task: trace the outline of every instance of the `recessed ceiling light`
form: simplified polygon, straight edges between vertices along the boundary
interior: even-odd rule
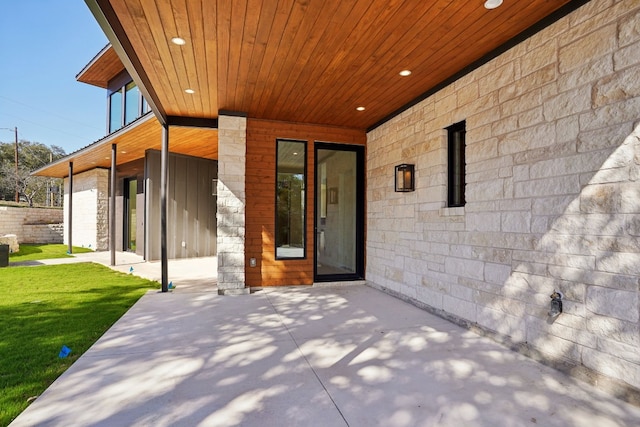
[[[126,154],[128,152],[126,151],[121,151],[122,154]]]
[[[494,9],[502,5],[503,1],[504,0],[486,0],[484,4],[484,7],[489,10]]]
[[[186,44],[186,41],[183,39],[179,37],[175,37],[171,39],[171,42],[177,45],[181,46]]]
[[[407,76],[411,75],[412,72],[409,70],[403,70],[399,72],[399,75],[402,76]]]
[[[358,111],[364,111],[365,109],[365,107],[361,106],[360,106],[355,109]]]
[[[188,94],[194,94],[195,92],[195,90],[188,88],[190,89],[185,89],[185,92]]]

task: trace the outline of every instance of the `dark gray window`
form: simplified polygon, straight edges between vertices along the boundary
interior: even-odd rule
[[[305,207],[306,167],[306,143],[302,141],[278,140],[277,145],[276,180],[276,259],[305,258],[305,237],[306,211]]]
[[[141,97],[139,90],[134,82],[129,82],[125,87],[125,125],[129,124],[141,115],[140,106]]]
[[[119,90],[112,93],[109,98],[109,134],[117,130],[122,127],[122,112],[122,90]]]
[[[447,207],[459,207],[465,205],[465,188],[466,184],[465,177],[465,146],[466,122],[462,121],[447,128],[448,136],[448,184],[447,186],[448,192]]]

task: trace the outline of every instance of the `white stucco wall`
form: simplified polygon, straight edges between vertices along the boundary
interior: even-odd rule
[[[510,338],[514,343],[526,343],[548,360],[582,366],[640,389],[640,325],[639,321],[640,239],[640,2],[634,1],[594,0],[368,134],[367,163],[367,281]],[[446,127],[466,119],[467,203],[464,208],[446,208]],[[394,166],[401,163],[416,163],[416,192],[394,194]],[[555,289],[564,293],[564,313],[553,321],[547,315],[551,294]]]
[[[73,246],[87,247],[96,250],[108,250],[109,216],[108,208],[109,192],[109,171],[105,169],[94,169],[89,171],[78,174],[73,176],[72,242]],[[64,243],[68,245],[69,216],[68,212],[69,204],[69,182],[67,177],[64,181]]]

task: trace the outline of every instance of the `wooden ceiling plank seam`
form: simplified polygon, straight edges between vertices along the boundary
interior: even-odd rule
[[[363,96],[366,92],[368,97],[375,99],[378,95],[373,93],[384,94],[391,90],[392,82],[390,73],[385,70],[390,69],[389,63],[398,56],[395,52],[402,51],[404,46],[415,43],[410,35],[414,35],[430,27],[434,16],[441,16],[447,9],[446,20],[455,15],[464,4],[460,2],[449,3],[444,7],[440,7],[441,3],[433,3],[430,7],[425,3],[426,8],[420,14],[414,9],[404,8],[400,13],[396,13],[391,17],[382,20],[387,26],[378,26],[371,35],[363,40],[361,45],[354,45],[352,48],[354,52],[362,52],[364,59],[355,70],[349,73],[349,79],[344,79],[335,91],[340,94],[341,104],[346,109],[351,108],[349,114],[353,116],[353,110],[360,104],[371,110],[371,99],[367,99]],[[421,17],[415,20],[421,25],[408,26],[404,24],[411,14],[415,14]],[[335,109],[324,114],[327,120],[341,112]],[[320,114],[316,111],[310,111],[310,114]],[[321,100],[320,105],[324,105],[325,100]],[[371,87],[377,88],[372,92]],[[436,32],[442,31],[439,27]],[[393,73],[397,75],[400,70]],[[381,64],[378,68],[375,64]],[[367,115],[366,110],[363,116]]]
[[[228,85],[229,65],[229,61],[225,59],[229,57],[230,45],[231,11],[231,6],[232,0],[217,0],[216,18],[217,26],[217,30],[216,34],[218,54],[217,62],[218,76],[218,110],[224,108],[228,98],[229,89]]]
[[[248,0],[246,10],[243,37],[241,42],[239,63],[238,72],[240,76],[247,76],[241,84],[238,78],[235,88],[233,105],[235,111],[244,111],[246,95],[249,89],[247,86],[248,77],[251,73],[251,60],[256,49],[257,33],[258,32],[263,1],[257,0]]]
[[[449,10],[446,16],[445,20],[449,22],[453,22],[452,27],[459,31],[445,31],[442,36],[439,32],[431,37],[441,41],[441,43],[431,42],[427,41],[425,44],[431,52],[428,54],[422,53],[423,56],[429,57],[431,61],[438,63],[438,61],[432,61],[437,51],[450,48],[451,44],[448,40],[462,40],[462,34],[467,33],[466,40],[460,42],[460,45],[469,47],[474,45],[473,42],[476,36],[468,34],[467,28],[474,28],[474,25],[466,25],[463,27],[460,23],[464,21],[465,23],[478,22],[481,17],[486,15],[487,11],[483,7],[473,8],[466,8],[455,10]],[[375,99],[366,101],[368,110],[376,110],[381,111],[382,108],[387,108],[398,105],[400,101],[394,100],[393,91],[383,91],[386,95]],[[391,73],[381,72],[377,79],[370,80],[371,85],[379,85],[383,86],[386,84],[385,77]],[[414,75],[420,75],[420,67],[416,68]],[[329,116],[327,120],[332,122],[337,118]],[[433,46],[441,46],[436,48],[432,53]],[[425,79],[430,76],[423,74]],[[407,36],[408,40],[414,37]],[[460,56],[455,60],[461,60]],[[439,66],[438,70],[444,69]],[[405,51],[405,47],[400,49]],[[442,46],[448,46],[444,49]],[[450,68],[451,64],[447,63]],[[385,60],[385,64],[389,62]]]
[[[340,68],[344,53],[343,49],[339,48],[338,50],[325,49],[320,55],[309,74],[314,80],[310,81],[308,85],[308,90],[305,95],[299,102],[304,105],[314,105],[313,109],[320,104],[320,100],[315,100],[313,97],[323,90],[321,85],[325,84],[329,78],[337,75],[336,71]],[[333,35],[332,40],[328,41],[329,46],[342,46],[352,37],[358,37],[353,33],[357,31],[358,25],[368,13],[375,13],[375,8],[380,10],[378,5],[375,1],[363,1],[355,2],[352,8],[344,12],[348,13],[339,22],[355,23],[349,26],[343,24],[337,32]]]
[[[346,80],[336,91],[341,94],[343,101],[342,105],[348,105],[353,110],[359,104],[365,106],[370,111],[374,108],[379,97],[399,89],[394,82],[408,81],[398,75],[402,64],[407,64],[409,55],[400,57],[396,52],[404,52],[414,46],[413,52],[421,46],[420,51],[424,53],[430,51],[435,44],[415,43],[420,40],[418,36],[431,26],[436,16],[441,16],[447,10],[445,21],[449,21],[456,17],[460,19],[465,13],[473,13],[474,9],[457,2],[440,7],[441,3],[436,3],[431,7],[424,10],[418,19],[420,26],[403,26],[402,23],[410,16],[405,13],[394,15],[393,20],[387,21],[396,23],[393,29],[385,30],[383,34],[392,34],[394,37],[384,37],[380,40],[380,31],[376,37],[371,37],[371,43],[367,46],[356,46],[356,51],[369,52],[365,59],[353,73],[353,80],[360,83],[356,84]],[[328,121],[336,120],[337,115],[344,112],[338,110],[334,110],[326,116]],[[441,39],[442,28],[438,28],[429,38]],[[379,88],[374,92],[366,89],[371,87]],[[374,67],[377,62],[382,63],[381,67]],[[368,99],[363,96],[367,92]]]
[[[204,56],[205,60],[204,77],[209,81],[208,88],[208,101],[212,118],[218,117],[218,61],[217,18],[217,1],[207,1],[201,3],[203,26]]]
[[[126,22],[126,27],[132,30],[127,34],[133,47],[138,55],[147,75],[149,80],[154,82],[153,85],[159,101],[163,108],[168,104],[177,104],[169,82],[163,78],[157,78],[157,70],[165,69],[157,50],[153,49],[149,50],[144,40],[143,33],[146,27],[146,35],[150,32],[148,25],[136,22],[133,15],[128,7],[134,7],[133,2],[114,2],[114,8],[119,7],[116,12],[124,27]],[[141,8],[138,13],[142,13]]]
[[[256,25],[255,40],[249,64],[244,93],[244,100],[240,107],[242,111],[249,111],[251,105],[256,96],[256,92],[258,87],[258,77],[260,72],[260,68],[264,57],[271,27],[277,8],[277,2],[267,2],[267,4],[261,0],[253,0],[261,4],[260,12],[258,21]]]
[[[257,64],[253,73],[255,77],[255,86],[253,90],[253,94],[250,99],[251,104],[259,106],[268,85],[266,80],[270,73],[277,54],[277,50],[281,40],[284,27],[286,24],[286,14],[282,12],[290,7],[290,0],[281,0],[270,3],[271,7],[268,14],[265,13],[261,15],[260,26],[262,27],[260,40],[264,40],[264,46],[261,50],[261,56],[255,60]],[[253,107],[251,112],[255,115],[259,107]]]
[[[175,87],[176,83],[181,88],[181,84],[180,76],[176,73],[176,69],[167,42],[167,35],[164,31],[162,19],[157,8],[157,4],[155,0],[141,0],[140,6],[146,15],[149,31],[146,43],[156,50],[162,62],[154,72],[158,73],[158,70],[164,70],[164,76],[159,76],[158,82],[166,79],[170,87]],[[174,92],[176,104],[166,106],[168,116],[176,115],[177,116],[183,115],[182,113],[186,108],[185,92],[179,90]],[[129,6],[137,2],[133,0],[126,0]],[[143,26],[142,21],[138,25]]]
[[[179,89],[183,91],[190,88],[196,92],[185,95],[187,109],[182,116],[191,117],[198,117],[202,115],[203,108],[202,101],[203,91],[206,91],[206,83],[199,81],[197,67],[198,62],[194,53],[194,49],[199,40],[195,30],[199,19],[191,21],[187,6],[198,2],[195,0],[173,0],[171,3],[171,18],[174,28],[173,32],[166,31],[168,40],[173,37],[179,36],[186,40],[186,45],[180,46],[168,42],[170,49],[173,53],[174,62],[181,62],[184,69],[184,79],[183,84]],[[179,70],[179,66],[176,63],[176,69]]]
[[[281,46],[284,35],[293,4],[293,0],[279,0],[277,6],[275,15],[272,21],[271,28],[259,74],[258,82],[262,82],[259,87],[259,97],[254,98],[254,103],[256,106],[253,110],[254,116],[259,117],[262,111],[262,106],[264,102],[268,102],[268,94],[270,94],[270,87],[273,83],[270,78],[273,74],[272,70],[277,58],[279,47]]]
[[[353,68],[345,58],[365,56],[372,56],[374,49],[369,49],[370,53],[365,54],[364,45],[372,46],[369,39],[380,40],[389,34],[385,26],[375,24],[379,21],[388,22],[400,12],[404,11],[405,16],[414,12],[401,7],[401,3],[396,2],[394,7],[381,7],[373,2],[358,22],[353,26],[349,34],[344,40],[352,38],[354,42],[336,52],[320,76],[314,76],[317,83],[313,85],[313,89],[309,91],[307,97],[318,100],[312,108],[308,110],[308,118],[318,111],[326,109],[327,101],[325,94],[321,89],[334,75],[348,75],[348,79],[338,78],[335,87],[354,86],[354,79],[348,68]],[[335,91],[341,99],[343,94],[339,91]],[[368,84],[360,78],[360,85]],[[352,105],[350,109],[355,110],[357,105]]]
[[[228,99],[231,104],[231,110],[238,111],[235,102],[236,92],[238,88],[238,76],[242,50],[242,42],[244,35],[244,25],[247,13],[247,0],[235,0],[232,2],[231,15],[231,26],[229,30],[229,40],[230,40],[228,61],[229,63],[229,73],[227,76],[227,86],[231,91]],[[227,106],[225,109],[229,109]]]
[[[207,68],[206,49],[204,31],[204,21],[202,4],[202,0],[195,1],[187,2],[186,8],[188,19],[190,23],[192,41],[190,44],[190,55],[195,65],[195,69],[197,85],[199,92],[197,93],[201,109],[199,116],[210,118],[216,117],[211,114],[210,93],[210,86],[209,78],[207,74]]]
[[[281,84],[285,80],[283,77],[279,78],[277,76],[282,76],[285,65],[291,61],[295,62],[296,58],[292,58],[291,49],[299,33],[302,22],[308,8],[308,3],[295,1],[290,11],[280,43],[279,48],[280,53],[275,57],[279,59],[271,68],[275,67],[275,71],[274,75],[270,77],[266,91],[269,95],[270,102],[265,107],[273,108],[273,101],[277,96],[277,92]]]
[[[190,86],[188,69],[189,63],[184,56],[184,51],[183,47],[175,45],[170,41],[178,32],[176,27],[175,18],[176,9],[175,4],[178,0],[163,2],[158,2],[154,0],[142,0],[147,2],[145,6],[148,10],[149,19],[153,21],[153,41],[160,54],[164,58],[165,68],[166,71],[173,71],[175,80],[169,80],[174,88],[175,92],[179,93],[181,97],[175,96],[183,102],[177,105],[170,115],[185,116],[190,116],[195,111],[195,107],[192,96],[183,91]]]
[[[560,4],[554,4],[552,10],[545,9],[542,13],[539,5],[531,5],[532,14],[526,15],[529,19],[525,22],[520,14],[517,13],[511,17],[513,20],[511,24],[504,23],[498,26],[511,30],[517,27],[516,34],[511,34],[505,41],[504,37],[492,44],[496,44],[487,50],[474,61],[465,61],[463,66],[456,71],[443,72],[438,83],[432,84],[430,89],[421,93],[416,96],[408,103],[403,104],[368,127],[368,131],[378,126],[383,122],[405,110],[420,101],[433,94],[434,89],[441,87],[445,84],[449,84],[481,65],[495,58],[501,53],[517,45],[526,39],[521,39],[521,35],[528,32],[541,21],[547,17],[568,5],[571,1],[567,0]],[[458,43],[466,49],[473,51],[477,50],[476,43],[470,43],[475,40],[475,34]],[[486,26],[481,27],[481,31],[489,35],[494,35],[497,27]]]
[[[452,75],[464,68],[463,63],[468,64],[476,61],[508,41],[503,38],[497,38],[501,33],[500,28],[488,23],[478,26],[478,32],[474,33],[460,33],[448,43],[457,43],[453,45],[460,53],[459,58],[465,58],[464,62],[460,60],[455,62],[451,62],[450,68],[440,70],[435,80],[442,81],[448,76]],[[520,33],[530,26],[531,22],[536,20],[524,21],[515,14],[510,14],[509,23],[504,24],[508,28],[517,28]],[[443,62],[448,50],[441,47],[430,55],[431,62]],[[461,26],[468,27],[472,26],[472,22],[465,22]],[[487,46],[481,49],[477,46]]]
[[[291,47],[292,52],[289,57],[295,58],[295,62],[288,67],[287,75],[287,79],[280,82],[280,88],[272,103],[271,110],[275,112],[293,108],[297,108],[290,97],[303,74],[306,64],[310,62],[313,58],[313,52],[316,50],[331,17],[335,12],[338,6],[336,2],[328,3],[330,8],[326,9],[327,3],[317,2],[317,7],[321,9],[312,8],[307,10],[301,26],[306,34],[305,38],[301,37],[296,38],[296,42]]]

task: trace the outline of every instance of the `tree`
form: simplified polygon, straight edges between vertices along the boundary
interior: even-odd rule
[[[13,200],[17,186],[21,200],[26,200],[31,207],[35,204],[44,205],[49,205],[48,195],[51,187],[60,188],[63,180],[30,175],[32,172],[44,166],[52,161],[56,161],[66,155],[61,147],[53,145],[49,147],[41,143],[22,140],[18,143],[19,162],[16,184],[15,155],[15,143],[6,143],[0,142],[0,199]]]

